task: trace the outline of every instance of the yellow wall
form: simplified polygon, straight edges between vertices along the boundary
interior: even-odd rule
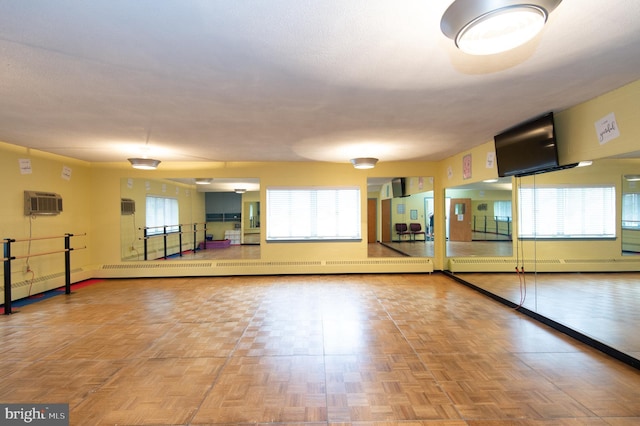
[[[568,164],[586,160],[596,160],[593,166],[543,174],[520,179],[522,183],[612,183],[616,185],[616,191],[619,207],[623,173],[640,173],[640,162],[636,160],[627,160],[623,162],[612,160],[598,160],[640,150],[640,80],[586,102],[563,111],[555,112],[556,130],[560,163]],[[488,168],[487,155],[494,152],[493,141],[488,141],[471,150],[460,153],[441,162],[440,167],[439,181],[443,183],[444,189],[498,177],[495,162]],[[538,258],[556,259],[570,256],[581,259],[609,257],[610,258],[621,258],[621,229],[617,229],[618,239],[611,241],[524,242],[524,250],[531,255],[536,254]],[[609,114],[614,113],[621,135],[605,144],[600,144],[595,123]],[[463,157],[468,155],[472,156],[472,178],[463,179]],[[517,226],[517,217],[514,215],[514,226]],[[440,258],[435,258],[436,265],[440,264]],[[439,221],[444,228],[444,220]]]
[[[192,232],[194,223],[197,227],[196,244],[205,239],[204,228],[205,218],[204,193],[197,193],[195,184],[190,185],[164,179],[121,178],[120,193],[122,198],[134,199],[136,206],[135,215],[120,215],[120,235],[121,241],[120,248],[121,258],[129,260],[144,260],[144,244],[142,228],[146,227],[146,196],[155,196],[173,198],[178,201],[179,209],[179,223],[171,225],[184,225],[182,237],[182,251],[193,247],[194,237]],[[154,259],[164,257],[164,245],[162,237],[154,237],[147,240],[147,259]],[[178,236],[174,234],[167,238],[168,254],[175,254],[180,250]]]
[[[140,171],[131,169],[127,164],[92,164],[92,170],[95,192],[105,194],[101,197],[94,197],[93,211],[96,217],[92,229],[97,242],[92,260],[96,265],[120,262],[121,248],[119,236],[101,230],[120,227],[120,200],[121,178],[153,179],[186,178],[197,176],[205,176],[231,178],[260,178],[260,201],[264,207],[266,201],[265,188],[283,186],[357,186],[361,188],[362,198],[362,211],[361,234],[366,236],[366,219],[367,177],[430,176],[435,173],[436,165],[430,162],[395,162],[379,163],[375,169],[367,170],[355,170],[350,163],[339,164],[335,163],[300,162],[290,163],[186,163],[181,167],[177,162],[153,171]],[[367,259],[366,238],[362,242],[284,243],[266,243],[264,233],[261,237],[261,259],[266,260],[285,260],[290,261],[316,259]]]
[[[11,255],[19,258],[11,262],[11,280],[15,288],[14,293],[19,294],[23,297],[49,289],[41,277],[48,276],[54,278],[56,285],[64,284],[64,253],[54,253],[40,256],[39,254],[64,250],[64,239],[60,237],[67,233],[77,235],[71,239],[71,247],[79,249],[71,252],[72,268],[90,264],[90,250],[81,248],[92,245],[91,234],[91,198],[92,185],[90,165],[85,162],[0,143],[0,179],[3,183],[1,193],[3,201],[0,205],[0,236],[4,239],[12,239],[19,240],[32,238],[57,237],[25,242],[17,241],[11,244]],[[54,216],[24,216],[24,190],[58,193],[63,199],[63,212]],[[20,159],[31,160],[31,173],[21,173]],[[62,176],[65,168],[71,172]],[[31,272],[24,272],[27,264]],[[112,232],[118,232],[116,226]]]
[[[636,151],[640,151],[640,93],[640,80],[564,111],[555,112],[556,132],[558,140],[558,152],[561,164],[568,164],[586,160],[600,159]],[[462,152],[445,160],[440,163],[440,174],[436,177],[443,182],[444,188],[452,187],[498,177],[495,160],[490,168],[487,164],[487,155],[494,152],[494,142],[490,140],[477,146],[471,150]],[[601,145],[595,127],[595,122],[614,112],[620,131],[620,137]],[[463,157],[468,155],[472,156],[472,178],[463,179]],[[502,130],[496,128],[496,133]]]
[[[332,243],[267,243],[261,235],[261,256],[263,260],[290,261],[314,259],[355,261],[367,259],[366,227],[367,177],[433,176],[434,201],[436,208],[434,268],[445,268],[445,240],[437,235],[444,235],[444,190],[448,188],[497,176],[495,164],[487,166],[487,155],[493,152],[493,141],[487,141],[470,150],[439,162],[385,162],[383,158],[373,170],[356,170],[348,163],[322,163],[314,162],[266,163],[165,162],[155,171],[135,171],[124,161],[117,163],[90,163],[0,143],[0,177],[4,183],[2,192],[5,202],[0,204],[0,232],[3,238],[24,238],[71,233],[88,235],[73,241],[76,247],[87,245],[87,249],[72,252],[72,267],[90,271],[106,264],[119,264],[123,253],[120,230],[123,225],[120,213],[120,200],[123,195],[122,178],[153,180],[172,178],[192,178],[196,176],[259,178],[261,187],[259,198],[264,206],[266,188],[277,186],[359,186],[362,194],[361,242]],[[556,113],[561,161],[568,162],[597,159],[640,149],[640,80],[580,105]],[[60,193],[64,200],[64,212],[58,216],[29,219],[23,212],[23,190],[38,190]],[[610,113],[615,113],[622,136],[601,146],[593,123]],[[63,271],[62,261],[53,256],[29,260],[36,278]],[[577,256],[588,256],[596,250],[609,249],[608,243],[598,243],[597,248],[574,244]],[[12,282],[23,282],[32,277],[19,270],[25,261],[15,261]],[[470,154],[472,159],[471,178],[465,179],[462,171],[463,157]],[[32,246],[32,252],[57,248],[57,242],[45,240]],[[32,164],[32,174],[20,174],[19,159],[30,159]],[[66,166],[73,171],[69,180],[62,178],[62,169]],[[621,169],[612,171],[619,186]],[[15,246],[14,254],[24,254],[26,249]],[[545,254],[554,255],[552,247],[544,247]],[[601,179],[591,169],[591,178]],[[553,173],[541,180],[560,175]],[[194,211],[199,208],[195,201]],[[193,221],[202,220],[194,216]]]

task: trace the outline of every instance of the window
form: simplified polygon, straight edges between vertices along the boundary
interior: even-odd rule
[[[357,240],[361,239],[360,189],[353,188],[268,188],[266,192],[267,206],[266,213],[267,217],[266,236],[267,241]]]
[[[598,186],[580,187],[574,186],[534,187],[522,186],[519,192],[519,206],[520,214],[519,237],[524,238],[614,238],[616,233],[616,203],[614,186]]]
[[[507,218],[511,219],[512,215],[512,205],[511,201],[494,201],[494,216],[506,220]]]
[[[161,234],[164,232],[164,227],[167,226],[167,232],[178,232],[179,218],[179,207],[177,199],[171,198],[151,196],[146,196],[146,227],[151,229],[148,230],[148,235]]]
[[[640,229],[640,194],[636,193],[629,193],[623,195],[622,200],[622,229]]]

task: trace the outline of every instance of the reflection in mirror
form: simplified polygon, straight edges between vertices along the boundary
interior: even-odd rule
[[[637,154],[617,158],[593,161],[592,165],[517,179],[513,189],[523,193],[520,209],[514,209],[514,223],[522,227],[528,238],[514,239],[515,254],[511,259],[482,263],[482,259],[475,259],[474,265],[454,262],[466,259],[452,257],[455,251],[449,250],[449,268],[460,279],[575,332],[576,336],[584,336],[585,342],[599,342],[606,346],[605,352],[624,360],[626,356],[640,361],[640,338],[636,330],[640,317],[637,307],[640,302],[640,241],[638,237],[640,218],[640,181],[634,181],[640,162]],[[529,209],[522,207],[532,192],[537,195],[533,198],[537,207]],[[514,200],[521,198],[514,194]]]
[[[512,234],[513,230],[512,221],[512,185],[510,177],[497,179],[493,181],[481,182],[450,188],[445,191],[446,213],[446,233],[447,239],[446,252],[448,257],[485,256],[489,257],[502,256],[511,256],[513,252]]]
[[[622,227],[621,231],[622,235],[622,255],[640,255],[640,174],[624,174],[622,181]]]
[[[207,259],[260,259],[260,193],[259,178],[198,178],[162,179],[123,178],[121,184],[121,260],[137,261],[161,259],[182,260]]]
[[[247,244],[260,245],[261,226],[261,219],[260,200],[255,200],[253,201],[243,201],[243,211],[242,216],[243,220],[242,239],[242,244]],[[254,195],[259,196],[259,192],[255,192]],[[249,198],[251,194],[247,194],[245,198]]]
[[[367,223],[368,247],[369,257],[397,257],[401,256],[424,257],[434,257],[433,234],[433,214],[434,210],[433,195],[433,177],[388,177],[386,178],[369,178],[367,182],[368,188]]]

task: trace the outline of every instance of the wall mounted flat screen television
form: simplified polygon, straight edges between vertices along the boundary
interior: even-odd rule
[[[560,166],[558,160],[557,143],[553,111],[515,126],[499,134],[494,137],[498,173],[499,177],[514,176],[524,176],[571,167],[576,165]]]
[[[394,178],[391,183],[392,189],[392,194],[393,198],[405,197],[407,196],[406,191],[406,178]]]

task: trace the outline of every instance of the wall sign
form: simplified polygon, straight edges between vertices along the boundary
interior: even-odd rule
[[[468,154],[463,157],[463,179],[470,179],[472,176],[472,158],[471,154]]]
[[[62,179],[69,181],[71,178],[72,170],[71,168],[67,166],[63,166],[61,175]]]
[[[495,160],[495,153],[493,152],[487,152],[486,158],[486,162],[485,164],[486,168],[490,169],[494,168]]]
[[[602,145],[620,136],[618,125],[616,121],[614,113],[611,113],[606,116],[595,123],[596,132],[600,144]]]
[[[30,159],[18,159],[19,163],[20,173],[23,174],[31,174],[32,172],[32,167]]]

